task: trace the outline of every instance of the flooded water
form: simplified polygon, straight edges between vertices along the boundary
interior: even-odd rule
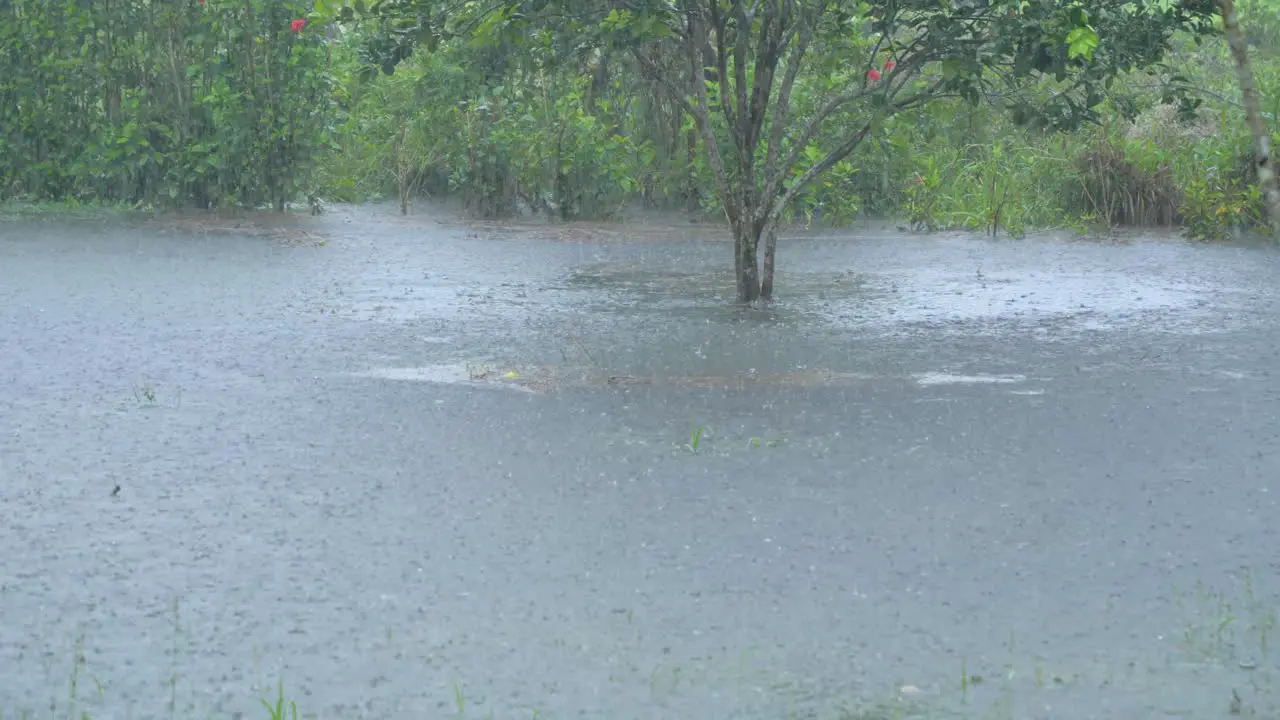
[[[403,219],[381,206],[290,220],[271,232],[213,222],[13,221],[0,224],[0,716],[267,717],[259,701],[282,689],[303,714],[328,718],[862,718],[899,717],[1064,718],[1270,716],[1277,710],[1280,480],[1280,256],[1267,249],[1195,245],[1153,236],[1101,243],[1045,236],[1016,241],[879,232],[805,233],[780,245],[779,303],[763,310],[733,305],[730,248],[713,229],[669,223],[556,228],[461,225],[427,211]]]

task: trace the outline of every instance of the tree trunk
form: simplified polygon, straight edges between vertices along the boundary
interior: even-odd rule
[[[684,193],[686,207],[689,212],[697,212],[701,207],[701,199],[696,176],[696,165],[698,146],[698,137],[696,127],[691,127],[687,136],[687,171],[685,177],[686,187]]]
[[[400,209],[402,216],[407,216],[410,193],[411,166],[408,154],[407,141],[408,126],[406,121],[402,119],[399,138],[395,149],[396,155],[396,172],[400,204]]]
[[[777,229],[771,223],[765,234],[765,243],[760,297],[765,300],[772,300],[777,238]]]
[[[735,251],[735,269],[738,301],[744,303],[751,303],[759,299],[761,292],[757,250],[760,235],[759,229],[748,222],[735,223],[733,228]]]
[[[1270,153],[1271,138],[1261,114],[1259,95],[1247,52],[1246,42],[1240,30],[1234,0],[1222,0],[1220,5],[1225,34],[1235,62],[1248,124],[1256,145],[1256,169],[1271,230],[1276,237],[1280,239],[1280,187],[1271,164]]]

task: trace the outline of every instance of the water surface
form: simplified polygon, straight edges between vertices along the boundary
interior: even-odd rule
[[[905,711],[980,717],[1213,717],[1229,712],[1234,690],[1246,711],[1272,712],[1280,538],[1277,534],[1279,258],[1272,251],[1138,236],[1119,243],[1040,237],[1017,241],[872,232],[807,232],[781,243],[778,304],[761,310],[733,306],[730,248],[713,229],[676,223],[557,227],[468,225],[427,209],[404,219],[382,206],[281,221],[270,232],[189,222],[15,221],[0,226],[0,713],[66,706],[77,637],[83,637],[82,709],[95,718],[169,717],[169,702],[218,717],[257,716],[280,678],[303,712],[347,718],[467,716],[624,719],[834,717],[887,703]]]

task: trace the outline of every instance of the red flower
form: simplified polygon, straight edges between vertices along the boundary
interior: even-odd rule
[[[873,82],[877,81],[881,78],[881,74],[875,69],[871,69],[867,74],[868,79]]]
[[[893,70],[896,66],[896,62],[892,60],[888,60],[885,65],[884,68],[886,72]]]
[[[305,26],[307,22],[305,19],[296,19],[291,22],[291,28],[292,32],[300,34]]]
[[[206,2],[206,0],[197,0],[197,3],[201,6],[205,6]]]

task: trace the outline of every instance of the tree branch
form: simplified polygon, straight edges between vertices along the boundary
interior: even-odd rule
[[[864,86],[852,91],[841,94],[832,98],[812,117],[799,138],[793,144],[783,164],[775,169],[766,179],[763,198],[776,197],[787,170],[795,165],[801,152],[816,135],[827,118],[839,108],[870,93],[870,89]],[[756,211],[762,214],[770,211],[768,203],[762,203]]]
[[[755,71],[752,84],[749,119],[749,135],[745,144],[752,157],[753,163],[768,110],[768,102],[773,89],[777,66],[781,59],[783,38],[791,34],[788,9],[793,5],[793,0],[770,0],[774,9],[762,18],[754,67]]]
[[[689,27],[689,36],[685,43],[685,49],[690,68],[690,82],[695,91],[697,103],[692,114],[700,130],[706,149],[708,159],[725,202],[725,211],[730,223],[736,226],[740,223],[742,212],[742,197],[733,191],[725,171],[717,140],[710,123],[710,113],[705,74],[700,59],[700,48],[706,31],[699,23],[696,13],[690,12],[686,14]]]
[[[712,1],[710,5],[711,24],[716,35],[716,41],[715,48],[718,74],[717,79],[719,90],[720,107],[729,128],[736,128],[736,121],[732,108],[725,100],[725,94],[730,85],[728,69],[727,30],[727,19],[722,16],[719,11],[719,3]]]
[[[891,105],[883,115],[879,114],[866,122],[860,130],[851,136],[830,152],[820,161],[811,167],[789,186],[777,201],[768,206],[767,214],[763,218],[769,224],[776,224],[785,209],[803,189],[817,177],[844,159],[856,149],[870,132],[876,121],[882,116],[891,116],[918,105],[944,96],[937,92],[945,82],[939,78],[923,90],[904,101]]]
[[[749,133],[749,127],[747,91],[747,63],[755,59],[750,57],[750,22],[740,1],[734,3],[736,26],[734,32],[734,47],[733,51],[734,67],[734,91],[735,113],[737,117],[737,125],[734,129],[733,135],[740,154],[739,163],[746,171],[750,150],[744,145]],[[711,1],[713,7],[719,3],[715,0]],[[749,187],[754,183],[749,182],[743,184]],[[721,99],[723,100],[723,84]],[[728,80],[722,79],[722,84]]]
[[[828,5],[824,2],[815,12],[808,22],[801,21],[796,41],[787,59],[787,67],[778,94],[774,109],[766,153],[765,176],[770,179],[776,174],[778,157],[785,129],[784,125],[790,113],[790,97],[806,52],[811,42],[817,26],[828,9]],[[797,12],[802,18],[803,13]]]

